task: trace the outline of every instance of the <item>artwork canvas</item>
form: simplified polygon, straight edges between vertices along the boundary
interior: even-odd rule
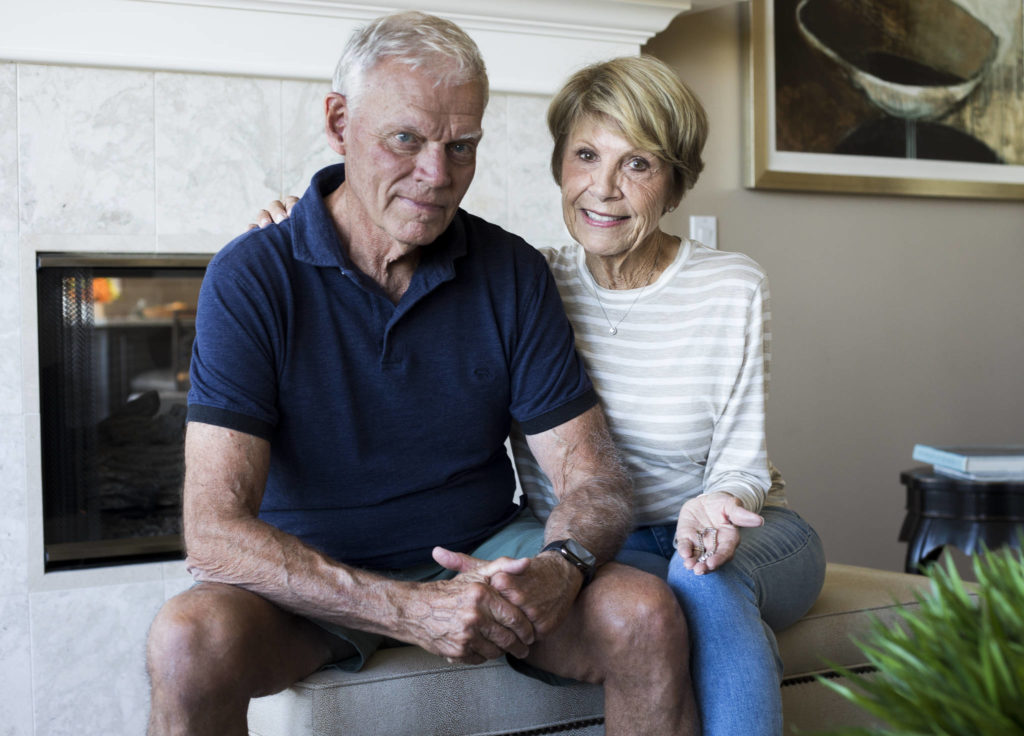
[[[1024,199],[1024,4],[1019,0],[752,0],[750,32],[751,109],[749,123],[748,185],[753,187]]]

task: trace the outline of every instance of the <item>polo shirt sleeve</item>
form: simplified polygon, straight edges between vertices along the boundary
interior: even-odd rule
[[[274,293],[273,280],[266,277],[273,263],[280,263],[274,246],[266,235],[253,231],[225,247],[209,264],[199,295],[195,338],[190,369],[191,386],[188,397],[188,420],[211,424],[269,439],[278,420],[276,366],[281,329],[276,306],[285,295]]]
[[[519,328],[511,368],[512,399],[510,412],[525,434],[536,434],[555,427],[578,416],[597,404],[598,399],[575,347],[574,334],[565,312],[553,278],[541,254],[528,246],[530,252],[521,266],[530,276],[521,280],[524,285],[520,295],[517,315]]]

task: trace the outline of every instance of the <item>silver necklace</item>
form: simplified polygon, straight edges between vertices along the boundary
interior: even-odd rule
[[[593,279],[594,285],[593,293],[609,326],[608,333],[613,336],[617,334],[618,328],[627,317],[642,295],[645,290],[649,286],[660,256],[660,243],[655,258],[648,273],[645,283],[620,319],[613,324],[604,305],[599,296],[596,278]]]

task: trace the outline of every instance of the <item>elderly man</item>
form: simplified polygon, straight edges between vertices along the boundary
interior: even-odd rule
[[[604,683],[608,734],[686,734],[695,728],[686,655],[665,642],[686,642],[685,623],[668,588],[653,576],[609,562],[631,526],[630,485],[618,462],[544,260],[523,241],[457,208],[473,176],[487,91],[485,67],[473,42],[450,22],[415,12],[381,18],[356,34],[345,49],[325,108],[328,143],[346,162],[319,172],[285,224],[246,234],[224,248],[210,264],[200,300],[187,433],[184,519],[189,568],[199,584],[165,604],[151,628],[148,655],[152,689],[151,734],[245,734],[248,699],[275,692],[328,664],[358,669],[377,647],[409,642],[454,661],[477,663],[506,654],[520,671]],[[513,502],[514,478],[503,444],[513,419],[521,425],[538,460],[557,487],[560,503],[544,526]]]

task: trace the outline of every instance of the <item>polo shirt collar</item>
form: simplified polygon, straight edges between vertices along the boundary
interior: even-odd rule
[[[293,254],[296,260],[316,266],[338,268],[345,274],[356,270],[342,247],[324,198],[344,182],[344,163],[327,166],[315,174],[305,194],[294,207],[291,216],[293,232]],[[464,213],[460,210],[446,230],[430,245],[424,246],[410,290],[427,292],[440,283],[454,277],[454,261],[466,254],[468,245],[463,221]]]

